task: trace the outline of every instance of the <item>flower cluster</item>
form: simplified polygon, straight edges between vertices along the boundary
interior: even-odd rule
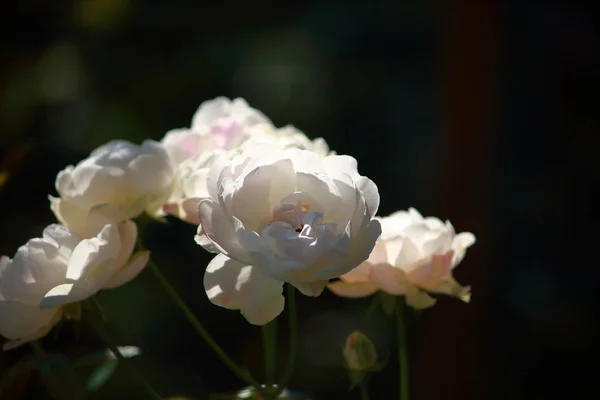
[[[11,348],[44,336],[63,318],[78,318],[78,303],[104,289],[114,288],[131,280],[143,270],[149,259],[148,251],[134,251],[138,233],[134,219],[144,213],[156,218],[170,215],[197,226],[196,243],[216,255],[205,270],[204,287],[211,302],[222,307],[237,310],[252,324],[262,325],[276,318],[284,308],[283,283],[289,283],[308,296],[319,296],[326,287],[340,296],[351,297],[367,296],[379,290],[395,295],[405,296],[407,304],[417,308],[429,307],[435,302],[430,293],[448,294],[469,301],[469,289],[459,285],[452,277],[452,271],[476,239],[469,233],[455,234],[452,224],[433,218],[423,218],[416,210],[400,211],[385,218],[376,217],[380,199],[377,185],[359,172],[356,160],[349,155],[336,155],[322,138],[312,140],[293,126],[277,127],[261,112],[251,107],[242,99],[217,98],[202,103],[192,119],[191,127],[169,131],[160,142],[148,140],[139,145],[122,140],[114,140],[96,149],[84,160],[59,172],[56,181],[57,197],[50,196],[50,207],[59,223],[46,227],[41,238],[34,238],[19,248],[12,259],[4,256],[0,260],[0,334],[9,339],[4,348]]]

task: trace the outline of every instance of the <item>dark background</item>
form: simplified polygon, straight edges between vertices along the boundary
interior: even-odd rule
[[[188,126],[199,102],[221,95],[244,98],[280,126],[291,123],[311,137],[324,137],[335,151],[356,157],[360,171],[378,183],[381,199],[380,216],[415,205],[422,213],[450,219],[459,231],[473,231],[479,240],[456,271],[457,280],[474,288],[471,305],[443,297],[434,308],[410,317],[413,398],[417,400],[524,399],[580,399],[597,397],[599,308],[598,211],[600,163],[600,38],[597,25],[598,1],[420,1],[292,2],[91,0],[63,1],[21,0],[0,5],[0,168],[8,179],[0,189],[0,253],[12,256],[18,247],[54,221],[47,202],[57,171],[84,158],[92,149],[111,139],[124,138],[138,143],[147,138],[160,139],[168,129]],[[98,295],[122,343],[140,345],[144,354],[133,361],[164,395],[206,398],[208,392],[228,391],[243,387],[202,343],[147,271],[129,285]],[[352,329],[361,328],[375,341],[382,359],[390,356],[387,368],[371,380],[372,399],[396,399],[397,381],[393,324],[379,311],[366,318],[369,301],[339,299],[327,292],[317,299],[300,297],[300,355],[290,388],[311,392],[314,399],[358,399],[358,392],[347,392],[348,381],[339,359],[339,346]],[[157,262],[222,346],[262,379],[260,329],[246,323],[239,314],[209,304],[202,287],[203,269],[211,257],[193,242],[194,227],[173,219],[165,226],[153,224],[143,235]],[[66,324],[56,339],[51,335],[44,340],[45,349],[75,357],[102,345],[95,334],[84,329],[77,337],[74,324]],[[90,398],[141,398],[141,392],[124,369]],[[20,377],[10,393],[13,398],[46,398],[38,375]],[[5,370],[32,351],[28,346],[0,355],[0,368]],[[279,365],[283,367],[287,353],[287,319],[284,314],[279,324]]]

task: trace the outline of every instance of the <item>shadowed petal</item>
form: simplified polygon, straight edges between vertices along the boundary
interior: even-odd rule
[[[357,298],[366,297],[374,293],[379,289],[374,284],[368,281],[362,282],[355,282],[351,283],[345,282],[340,280],[335,282],[330,283],[327,285],[328,289],[337,295],[343,297],[353,298]]]
[[[204,278],[204,285],[208,298],[212,303],[228,309],[239,309],[244,316],[251,324],[260,325],[266,324],[275,318],[284,310],[284,299],[282,295],[283,282],[271,278],[261,273],[258,268],[248,265],[244,265],[219,253],[208,265]]]

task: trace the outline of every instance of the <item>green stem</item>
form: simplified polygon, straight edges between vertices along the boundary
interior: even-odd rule
[[[159,395],[149,382],[137,371],[126,357],[124,357],[106,330],[99,324],[95,321],[90,321],[90,322],[96,332],[103,340],[109,349],[117,359],[119,363],[123,365],[128,371],[146,390],[152,399],[161,400],[164,398]],[[88,303],[93,306],[94,310],[100,318],[103,318],[103,312],[97,301],[93,300]]]
[[[398,338],[398,350],[399,372],[399,400],[409,400],[410,391],[409,384],[409,363],[407,345],[407,338],[405,326],[405,305],[403,300],[397,302],[395,309],[397,334]]]
[[[275,382],[276,356],[277,332],[277,321],[276,319],[261,327],[264,353],[265,371],[266,383],[267,387],[271,387]]]
[[[108,323],[103,307],[101,306],[96,297],[97,296],[92,296],[91,299],[92,304],[93,302],[93,307],[100,317],[101,319],[104,323]]]
[[[295,287],[288,283],[287,286],[287,294],[286,299],[289,316],[290,342],[290,346],[286,368],[283,377],[278,385],[278,388],[273,398],[278,399],[280,395],[285,389],[288,384],[294,369],[297,350],[297,315],[296,310]]]
[[[160,271],[155,263],[150,259],[147,266],[151,270],[155,277],[173,301],[182,312],[188,321],[196,331],[214,352],[223,363],[236,375],[243,381],[252,386],[259,393],[262,391],[259,385],[249,373],[238,366],[215,341],[197,318],[165,276]]]
[[[369,400],[369,396],[367,386],[364,382],[360,384],[360,388],[361,400]]]

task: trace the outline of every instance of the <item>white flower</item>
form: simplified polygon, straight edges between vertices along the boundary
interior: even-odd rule
[[[323,138],[317,138],[313,140],[309,139],[303,132],[291,125],[280,128],[276,128],[268,124],[259,124],[248,129],[248,140],[241,144],[242,150],[253,147],[268,146],[284,149],[292,148],[311,151],[321,156],[335,155],[335,152],[331,152],[326,142]]]
[[[137,236],[137,227],[131,220],[104,226],[98,235],[92,238],[82,240],[62,225],[50,225],[44,230],[42,238],[33,238],[18,249],[13,259],[3,256],[0,260],[0,334],[10,340],[4,346],[5,350],[45,336],[60,319],[68,314],[65,306],[90,297],[102,289],[117,287],[133,279],[144,267],[148,260],[148,252],[140,252],[131,257]]]
[[[90,212],[101,210],[103,214],[108,215],[116,222],[126,220],[137,216],[145,210],[154,215],[170,195],[174,172],[173,167],[167,153],[159,143],[149,140],[145,141],[139,146],[123,140],[114,140],[94,150],[87,159],[83,160],[74,167],[70,166],[58,174],[56,181],[56,188],[60,198],[50,197],[52,209],[59,221],[82,236],[94,235],[102,225],[90,229]]]
[[[369,258],[357,268],[342,276],[341,280],[327,285],[333,292],[343,297],[362,297],[370,295],[380,290],[393,295],[405,295],[407,304],[415,308],[425,308],[433,306],[436,301],[427,292],[452,295],[466,302],[470,301],[470,288],[460,286],[452,276],[452,269],[458,265],[466,253],[466,249],[475,243],[475,236],[468,232],[456,234],[449,220],[445,223],[434,217],[424,218],[412,207],[408,211],[399,211],[381,219],[382,234]]]
[[[240,145],[247,136],[247,128],[260,124],[272,125],[271,121],[261,112],[249,106],[243,98],[230,99],[223,97],[219,97],[201,103],[192,120],[191,128],[177,129],[169,131],[161,141],[175,164],[178,165],[190,158],[215,149],[230,149]]]
[[[170,197],[163,206],[162,213],[173,215],[189,223],[198,224],[197,208],[200,200],[208,197],[206,186],[206,178],[212,162],[219,156],[229,151],[229,158],[242,154],[261,152],[267,147],[275,150],[293,148],[309,150],[323,156],[332,154],[325,140],[321,138],[311,140],[302,132],[292,126],[276,128],[269,119],[259,111],[251,107],[241,98],[230,100],[223,97],[203,102],[194,116],[191,128],[174,130],[167,133],[162,142],[177,168],[176,176]]]
[[[380,223],[372,218],[378,208],[379,194],[376,186],[371,180],[358,174],[356,160],[348,156],[333,156],[323,157],[306,150],[289,149],[262,153],[255,156],[219,157],[209,170],[207,189],[211,198],[200,201],[199,214],[202,225],[196,240],[209,251],[220,252],[207,268],[204,283],[209,299],[217,305],[240,310],[251,323],[264,324],[277,316],[283,308],[282,286],[284,281],[293,284],[304,294],[318,297],[329,280],[349,271],[367,259],[381,231]]]
[[[164,213],[173,215],[183,220],[192,224],[199,225],[200,221],[198,214],[198,207],[200,200],[209,197],[207,186],[207,181],[208,173],[213,162],[217,158],[222,155],[227,153],[222,150],[216,150],[203,153],[190,159],[186,160],[179,165],[172,193],[170,197],[163,207]]]
[[[209,198],[207,183],[208,173],[213,162],[220,156],[224,155],[230,158],[237,156],[249,156],[261,154],[270,151],[276,151],[293,148],[309,150],[323,157],[334,153],[330,152],[327,144],[323,139],[319,138],[312,141],[300,131],[290,126],[278,129],[264,125],[259,125],[249,131],[253,135],[239,147],[227,151],[223,150],[208,151],[184,161],[179,165],[172,193],[168,201],[163,207],[163,212],[173,215],[185,221],[196,225],[200,224],[197,210],[200,200]]]

